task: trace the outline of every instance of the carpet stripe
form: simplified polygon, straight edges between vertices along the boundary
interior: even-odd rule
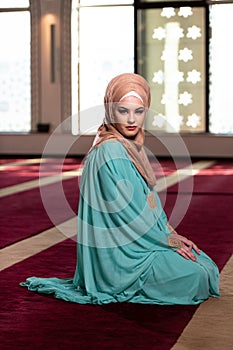
[[[77,231],[76,225],[77,223],[77,218],[75,217],[69,220],[68,220],[57,226],[47,230],[35,236],[30,237],[21,241],[11,245],[1,250],[0,257],[1,255],[0,264],[0,271],[15,264],[24,260],[42,251],[75,235]],[[66,235],[62,233],[62,232],[66,232]]]
[[[188,324],[175,344],[172,348],[172,350],[194,350],[198,349],[207,350],[217,350],[221,349],[225,350],[229,350],[233,349],[233,336],[232,332],[233,318],[233,254],[223,269],[220,275],[220,288],[221,298],[218,300],[211,298],[199,306],[191,320]]]
[[[8,163],[6,164],[0,165],[0,171],[6,170],[11,167],[16,166],[26,165],[31,164],[37,164],[42,163],[48,161],[48,159],[46,158],[34,158],[32,159],[28,159],[21,161]]]
[[[76,170],[75,170],[63,172],[59,175],[50,176],[41,178],[36,180],[29,181],[21,184],[10,186],[0,190],[0,197],[3,197],[21,192],[43,186],[49,185],[62,180],[63,179],[69,179],[77,176],[81,176],[82,172],[82,169],[78,169]]]
[[[199,173],[200,170],[207,168],[213,165],[217,161],[198,161],[189,166],[183,168],[176,171],[170,175],[167,176],[158,180],[156,186],[157,193],[158,192],[160,192],[167,188],[176,184],[179,182],[186,180],[186,179]]]
[[[21,184],[10,186],[0,190],[0,197],[2,197],[32,189],[39,186],[43,186],[54,183],[61,180],[63,178],[67,178],[65,179],[71,178],[77,176],[81,176],[82,172],[82,169],[76,169],[78,170],[66,171],[61,174],[42,178],[35,180],[29,181]],[[191,176],[195,175],[202,169],[213,165],[216,161],[199,161],[187,167],[182,168],[167,176],[163,178],[160,178],[157,182],[156,188],[158,192],[162,191],[166,188],[186,179]]]

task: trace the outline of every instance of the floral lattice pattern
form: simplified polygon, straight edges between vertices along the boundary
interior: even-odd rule
[[[148,129],[158,129],[170,132],[174,131],[204,131],[205,125],[205,55],[203,42],[205,38],[204,13],[203,8],[194,8],[188,6],[179,8],[171,7],[166,7],[162,9],[152,9],[144,12],[144,20],[142,28],[146,28],[146,45],[140,44],[143,49],[142,56],[140,60],[142,67],[146,58],[147,72],[152,72],[151,76],[146,76],[152,87],[152,107],[156,116],[150,117],[146,125]]]

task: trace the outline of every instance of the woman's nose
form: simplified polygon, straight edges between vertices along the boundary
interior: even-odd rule
[[[135,122],[135,117],[133,112],[131,112],[132,113],[129,113],[127,122],[129,123],[127,124],[134,124]]]

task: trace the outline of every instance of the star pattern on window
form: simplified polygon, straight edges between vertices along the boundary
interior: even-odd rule
[[[161,113],[156,112],[151,121],[151,125],[156,128],[166,130],[170,133],[170,128],[178,132],[183,130],[199,128],[202,124],[202,120],[203,116],[198,115],[197,108],[199,92],[194,86],[203,80],[201,65],[203,60],[194,62],[199,47],[194,41],[198,42],[203,35],[203,28],[199,21],[198,17],[199,11],[185,5],[178,8],[172,7],[168,7],[161,9],[159,21],[155,21],[151,31],[151,36],[156,46],[156,61],[155,66],[151,80],[153,84],[159,85],[161,90],[159,99],[161,108]],[[178,112],[166,116],[167,107],[171,107],[174,103]],[[170,60],[176,61],[175,66],[170,66]],[[173,21],[177,23],[172,25]]]
[[[171,121],[170,119],[169,122],[169,123],[171,127],[175,130],[182,125],[183,125],[183,118],[184,120],[183,116],[179,115],[175,115],[177,116],[173,116]]]
[[[154,72],[154,75],[152,79],[152,82],[160,84],[162,84],[164,80],[164,74],[162,70],[158,70],[160,71]]]
[[[193,15],[193,12],[191,7],[180,7],[178,14],[181,18],[182,17],[186,18]]]
[[[161,40],[165,38],[166,37],[166,33],[165,29],[161,27],[156,27],[158,28],[154,28],[152,36],[153,39]]]
[[[166,7],[168,8],[163,8],[162,13],[161,11],[161,16],[163,17],[170,18],[176,15],[175,10],[173,7]]]
[[[179,39],[184,37],[184,29],[180,27],[176,27],[174,28],[173,29],[172,34],[173,38],[177,38]]]
[[[165,104],[169,103],[172,99],[172,98],[165,94],[162,95],[161,104],[167,105]]]
[[[192,84],[196,84],[197,82],[201,81],[201,73],[196,70],[197,69],[193,69],[193,70],[188,72],[187,74],[187,78],[186,81],[192,83]]]
[[[152,125],[155,126],[160,127],[158,128],[163,128],[163,127],[165,123],[165,118],[163,114],[156,114],[153,119]]]
[[[188,118],[188,119],[186,123],[186,125],[190,127],[195,128],[200,125],[201,117],[199,116],[195,113],[194,113],[186,118]]]
[[[178,59],[184,61],[184,62],[188,62],[188,61],[193,59],[192,52],[193,51],[187,48],[183,48],[185,49],[179,50],[179,54]]]
[[[179,95],[179,99],[178,103],[183,105],[186,106],[192,103],[192,94],[188,93],[187,91],[184,92]]]
[[[201,37],[201,28],[200,28],[195,25],[192,25],[194,26],[188,28],[187,31],[187,38],[192,38],[190,39],[196,40],[196,39]]]
[[[165,75],[163,71],[161,70],[158,71],[153,73],[152,83],[156,83],[161,85],[165,80]],[[176,73],[175,71],[173,75],[169,77],[169,81],[171,81],[179,83],[184,81],[184,72],[177,71]]]

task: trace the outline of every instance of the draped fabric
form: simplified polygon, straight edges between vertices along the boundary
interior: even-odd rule
[[[99,128],[91,149],[90,148],[90,153],[95,147],[99,147],[102,143],[107,141],[111,139],[112,140],[116,140],[122,143],[127,151],[130,158],[141,175],[147,183],[151,190],[155,186],[156,182],[156,178],[143,145],[135,140],[130,140],[123,137],[112,124],[102,124]],[[141,129],[139,132],[141,135],[145,132]]]
[[[104,99],[105,113],[104,123],[99,128],[91,149],[90,151],[94,148],[100,146],[104,142],[110,139],[115,139],[122,143],[127,151],[130,158],[142,176],[146,181],[148,185],[152,188],[155,186],[156,181],[154,172],[148,160],[148,158],[143,145],[145,136],[144,129],[140,128],[139,132],[134,137],[129,140],[119,133],[115,126],[114,113],[114,109],[116,104],[129,94],[133,93],[139,96],[139,98],[143,103],[147,111],[149,109],[151,96],[150,95],[150,88],[146,80],[140,75],[132,73],[125,73],[117,76],[112,79],[107,86]]]
[[[202,250],[199,256],[194,252],[197,258],[197,262],[185,259],[176,252],[168,243],[169,231],[167,227],[167,218],[155,189],[151,189],[138,171],[122,143],[116,140],[108,140],[92,150],[88,155],[83,172],[80,188],[80,197],[78,214],[77,263],[75,275],[66,279],[31,277],[21,284],[30,290],[48,294],[54,294],[56,298],[78,303],[102,304],[119,302],[142,303],[168,305],[180,304],[187,305],[199,304],[210,296],[219,298],[219,272],[217,266]],[[153,204],[149,199],[153,197]]]

